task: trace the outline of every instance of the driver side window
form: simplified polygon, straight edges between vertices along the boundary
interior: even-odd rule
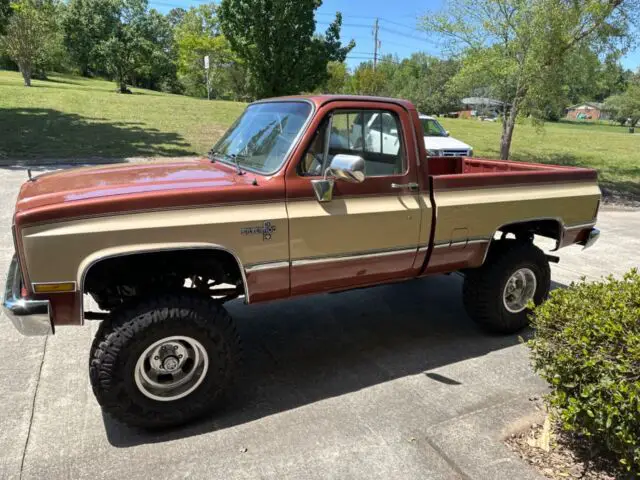
[[[377,110],[338,110],[333,113],[330,118],[326,118],[316,132],[311,144],[298,167],[298,174],[302,176],[322,176],[334,156],[338,154],[357,155],[363,158],[365,163],[365,173],[366,177],[396,175],[404,173],[406,163],[399,119],[393,112]],[[327,130],[330,122],[332,128],[328,139]],[[327,151],[326,160],[324,155]]]
[[[315,133],[312,141],[297,168],[298,175],[303,176],[323,176],[323,161],[326,138],[326,133],[329,120],[329,116],[323,120],[323,121]]]

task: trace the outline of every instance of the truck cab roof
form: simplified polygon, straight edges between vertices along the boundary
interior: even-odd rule
[[[384,97],[360,95],[323,94],[318,95],[304,95],[286,96],[259,100],[255,103],[300,100],[311,101],[316,107],[320,107],[328,103],[339,101],[348,102],[372,102],[389,103],[399,105],[408,110],[415,110],[415,106],[409,100]]]

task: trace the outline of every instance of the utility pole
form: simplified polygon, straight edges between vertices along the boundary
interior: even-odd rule
[[[379,45],[378,35],[379,27],[378,22],[378,18],[376,18],[373,31],[374,39],[374,53],[373,66],[373,70],[375,71],[377,63],[377,57]]]

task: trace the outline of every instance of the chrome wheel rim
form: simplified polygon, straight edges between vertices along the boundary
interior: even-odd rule
[[[503,302],[506,309],[511,313],[519,313],[526,309],[527,303],[534,298],[537,287],[537,280],[533,271],[528,268],[521,268],[512,274],[506,283],[503,293]]]
[[[182,336],[170,336],[157,341],[145,349],[138,359],[135,368],[134,376],[136,385],[142,394],[149,398],[159,401],[174,401],[189,395],[201,384],[205,377],[209,366],[208,354],[200,342],[190,337]]]

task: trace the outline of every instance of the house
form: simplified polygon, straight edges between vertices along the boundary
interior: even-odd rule
[[[495,99],[483,97],[468,97],[462,99],[461,103],[463,106],[462,110],[457,113],[460,118],[491,117],[495,117],[505,106],[504,102]]]
[[[587,102],[575,105],[568,107],[566,117],[567,119],[576,120],[608,120],[610,117],[608,113],[604,109],[604,104],[597,102]]]

